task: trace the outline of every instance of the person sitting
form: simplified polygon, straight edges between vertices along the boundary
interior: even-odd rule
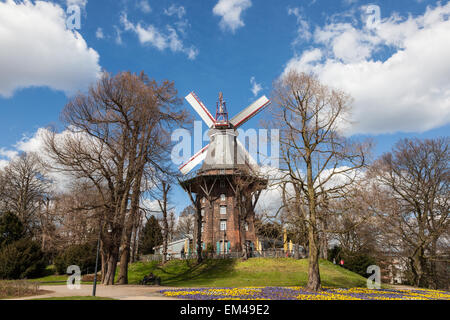
[[[161,279],[160,277],[156,277],[151,271],[150,274],[148,276],[144,276],[144,278],[141,282],[141,284],[145,285],[149,284],[154,285],[160,285],[161,281]]]

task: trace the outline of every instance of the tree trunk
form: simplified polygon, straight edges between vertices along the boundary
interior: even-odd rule
[[[428,261],[430,262],[429,287],[432,289],[437,290],[440,285],[439,284],[439,280],[437,272],[436,264],[437,244],[437,238],[433,236],[433,239],[431,243],[430,253],[431,259]]]
[[[133,237],[131,255],[131,262],[133,263],[137,261],[137,259],[139,243],[138,239],[140,231],[141,225],[141,220],[142,216],[140,211],[139,213],[136,217],[136,220],[134,225],[133,226]]]
[[[321,290],[321,283],[319,267],[319,252],[317,232],[311,226],[309,233],[309,258],[308,277],[308,281],[306,289],[312,291],[317,291]]]
[[[120,247],[120,265],[118,281],[119,284],[128,284],[128,266],[130,259],[130,254],[131,238],[136,217],[139,211],[139,202],[141,187],[141,180],[142,172],[137,178],[133,186],[133,191],[131,197],[131,202],[130,211],[128,217],[125,217],[125,227],[123,228],[123,232]]]
[[[300,251],[299,253],[300,248],[299,248],[300,246],[297,242],[295,245],[294,255],[294,259],[300,259]]]
[[[163,244],[163,258],[162,262],[165,263],[167,262],[167,258],[169,229],[168,220],[167,221],[168,215],[168,194],[170,190],[170,185],[166,183],[168,182],[162,181],[162,193],[163,199],[158,201],[159,206],[161,210],[163,216],[163,220],[162,222],[163,226],[162,230]]]
[[[424,260],[423,256],[424,252],[423,247],[418,247],[414,252],[413,256],[411,258],[410,257],[413,276],[413,281],[414,285],[418,287],[422,287],[426,286],[425,280],[424,277],[425,272],[424,267]]]
[[[325,219],[324,217],[321,221],[322,232],[320,234],[320,239],[319,237],[320,245],[320,257],[325,260],[328,260],[328,240],[327,235],[325,231],[327,228],[327,224]]]
[[[163,230],[162,234],[163,238],[163,263],[166,263],[167,261],[168,242],[168,229],[167,214],[164,210],[163,213]]]
[[[130,250],[131,234],[132,226],[128,225],[124,228],[124,233],[120,247],[120,263],[118,280],[118,284],[128,284],[128,267],[130,254]]]
[[[317,291],[321,290],[321,283],[319,267],[319,254],[320,254],[317,219],[316,204],[316,197],[312,175],[312,167],[311,160],[308,156],[307,163],[307,178],[308,190],[309,214],[309,226],[308,230],[309,248],[309,258],[308,277],[308,281],[306,289],[312,291]]]
[[[202,252],[202,239],[201,228],[202,224],[201,207],[200,197],[197,194],[195,203],[196,207],[196,216],[197,240],[196,238],[197,246],[197,263],[201,263],[203,261]]]
[[[249,257],[249,250],[247,242],[245,238],[245,235],[243,229],[243,225],[244,223],[241,219],[239,227],[240,239],[241,244],[242,256],[241,254],[242,259],[247,260]]]
[[[112,285],[114,284],[114,280],[118,259],[118,249],[117,247],[112,250],[106,254],[105,260],[106,268],[106,272],[104,277],[102,273],[102,284],[107,285]]]

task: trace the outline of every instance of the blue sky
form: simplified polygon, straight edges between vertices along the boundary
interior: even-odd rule
[[[450,6],[448,1],[392,0],[379,1],[343,0],[290,1],[224,0],[171,1],[165,0],[77,0],[16,3],[0,0],[0,28],[7,31],[0,34],[0,125],[0,164],[4,164],[18,151],[33,149],[32,141],[38,129],[51,125],[60,126],[59,113],[74,92],[85,89],[96,77],[101,69],[114,73],[126,70],[137,72],[144,70],[151,78],[173,80],[182,98],[194,89],[213,113],[219,90],[223,91],[231,117],[262,94],[269,96],[272,82],[290,69],[316,73],[325,83],[344,89],[355,97],[355,116],[358,124],[350,132],[357,137],[373,137],[377,144],[374,155],[389,151],[398,138],[415,136],[425,138],[448,135],[450,118],[450,35],[449,20]],[[81,8],[81,28],[75,33],[64,28],[66,7],[74,4]],[[174,196],[178,211],[188,203],[188,198],[176,189]],[[259,121],[269,114],[263,112],[246,124],[245,129],[259,127]],[[371,13],[378,25],[370,29],[367,20]],[[381,12],[378,20],[376,7]]]

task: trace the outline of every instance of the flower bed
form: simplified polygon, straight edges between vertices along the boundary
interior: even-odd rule
[[[247,287],[245,288],[205,288],[164,290],[160,291],[164,296],[171,297],[198,300],[282,300],[450,300],[450,292],[422,289],[407,290],[385,289],[350,288],[351,289],[331,288],[324,288],[323,291],[316,293],[305,291],[304,287]]]

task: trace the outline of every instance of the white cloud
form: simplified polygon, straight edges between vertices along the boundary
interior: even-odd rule
[[[19,141],[13,145],[13,149],[8,150],[4,148],[0,149],[0,157],[5,158],[0,160],[0,169],[4,168],[12,160],[18,156],[21,152],[31,153],[35,153],[45,161],[51,163],[55,166],[54,162],[46,155],[44,144],[44,139],[49,130],[44,128],[40,128],[31,136],[25,136]],[[51,171],[46,172],[47,176],[53,181],[51,188],[57,192],[61,192],[69,190],[71,184],[74,180],[74,177],[67,173],[49,170]],[[66,130],[56,135],[56,141],[60,141],[69,135],[73,135],[73,133],[67,130]]]
[[[252,76],[250,80],[250,82],[252,86],[251,90],[254,96],[257,96],[258,94],[262,89],[262,88],[261,84],[257,83],[255,79],[256,78]]]
[[[140,205],[141,205],[143,209],[150,211],[154,211],[156,213],[161,212],[161,210],[158,203],[158,200],[154,200],[147,198],[143,198]]]
[[[298,36],[294,41],[293,43],[294,45],[298,43],[302,40],[310,40],[312,36],[310,29],[309,23],[306,20],[303,15],[300,11],[300,8],[296,7],[297,8],[288,8],[288,15],[293,15],[296,17],[298,28],[297,32]]]
[[[214,6],[213,11],[214,15],[222,16],[219,24],[222,30],[229,30],[234,33],[237,29],[245,25],[240,15],[246,10],[252,6],[252,2],[249,0],[219,0],[217,4]]]
[[[182,6],[177,6],[174,4],[172,4],[168,9],[164,9],[164,14],[169,16],[173,16],[174,15],[178,17],[178,19],[181,19],[186,13],[186,11],[184,7]]]
[[[104,36],[102,28],[98,27],[100,28],[97,28],[96,33],[96,38],[101,39],[105,38],[104,37]]]
[[[130,31],[136,33],[138,37],[141,44],[148,44],[156,48],[161,51],[164,51],[165,49],[169,49],[173,52],[181,52],[187,55],[190,60],[195,59],[198,54],[198,49],[193,46],[187,47],[184,45],[177,32],[174,28],[168,25],[165,32],[162,31],[153,25],[143,26],[139,23],[136,25],[130,22],[127,18],[126,14],[122,14],[121,21],[124,26],[125,30]]]
[[[145,13],[150,13],[152,10],[151,6],[150,6],[148,1],[146,0],[140,0],[137,5],[140,10]]]
[[[121,35],[122,32],[119,27],[118,27],[114,25],[114,28],[116,32],[116,35],[115,40],[116,44],[120,45],[124,44],[123,43]]]
[[[332,23],[315,30],[314,35],[315,48],[310,49],[291,59],[287,64],[284,72],[293,69],[305,72],[314,72],[325,84],[342,89],[352,95],[355,100],[352,120],[356,121],[348,134],[363,133],[375,134],[398,132],[421,132],[450,123],[450,83],[449,79],[450,69],[450,41],[448,41],[450,32],[450,3],[430,8],[421,16],[404,19],[396,15],[383,19],[373,28],[358,28],[349,23]],[[376,58],[388,51],[387,58],[382,59]]]
[[[13,150],[8,150],[4,148],[0,148],[0,156],[5,158],[10,159],[17,157],[19,153],[17,151]]]
[[[23,88],[35,86],[44,86],[63,91],[68,95],[84,89],[92,82],[96,80],[100,74],[99,57],[98,53],[87,45],[84,39],[78,32],[67,30],[65,23],[65,12],[61,7],[55,4],[44,1],[16,3],[11,0],[0,2],[0,41],[1,45],[0,56],[0,96],[11,97],[16,90]]]
[[[66,3],[67,7],[71,6],[72,5],[76,5],[80,7],[81,8],[85,8],[87,4],[87,0],[67,0]]]

